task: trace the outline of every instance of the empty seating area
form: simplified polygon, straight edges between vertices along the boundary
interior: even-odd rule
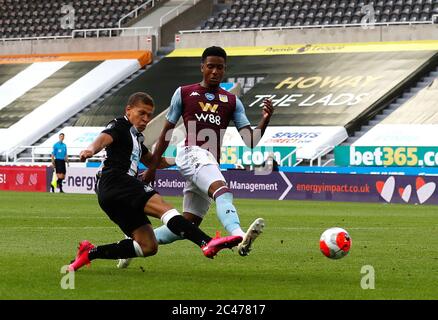
[[[278,27],[320,25],[360,24],[365,15],[364,6],[368,5],[374,9],[375,22],[419,22],[431,21],[434,14],[438,14],[438,0],[311,0],[235,0],[229,8],[223,10],[203,23],[199,29],[205,30],[243,28]]]
[[[74,10],[74,29],[82,29],[113,28],[118,26],[119,19],[142,4],[147,0],[72,0],[68,1],[58,0],[45,1],[23,0],[0,0],[0,38],[40,37],[43,36],[68,36],[72,34],[72,29],[63,29],[60,20],[68,14],[62,11],[63,5],[71,5]]]

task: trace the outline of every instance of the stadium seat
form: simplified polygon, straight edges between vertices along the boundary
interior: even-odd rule
[[[86,28],[109,28],[117,26],[120,18],[124,15],[145,2],[142,0],[115,0],[109,1],[87,0],[74,0],[69,2],[53,1],[14,1],[4,0],[0,2],[0,28],[4,28],[1,37],[4,38],[34,36],[47,36],[71,34],[71,30],[65,30],[61,28],[59,21],[64,15],[61,11],[63,4],[70,4],[75,10],[75,29]],[[154,0],[156,2],[161,0]]]
[[[409,21],[414,22],[419,20],[419,14],[416,13],[412,13],[409,18]]]

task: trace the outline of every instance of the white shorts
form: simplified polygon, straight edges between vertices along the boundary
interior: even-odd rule
[[[176,163],[181,173],[187,182],[186,186],[183,191],[184,196],[183,203],[183,211],[191,213],[202,218],[203,218],[209,209],[212,200],[208,195],[208,190],[211,184],[216,181],[222,181],[226,182],[220,170],[219,165],[216,160],[210,152],[197,146],[190,146],[179,149],[177,154]]]

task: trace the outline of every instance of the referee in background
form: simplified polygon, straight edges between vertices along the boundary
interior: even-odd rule
[[[62,183],[65,178],[66,170],[66,163],[68,163],[67,146],[63,141],[65,136],[64,133],[60,133],[58,142],[54,144],[53,149],[51,156],[52,164],[55,170],[57,177],[57,187],[60,193],[64,193],[62,187]]]

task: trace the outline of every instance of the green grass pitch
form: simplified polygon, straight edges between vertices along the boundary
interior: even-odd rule
[[[254,243],[254,251],[247,257],[240,257],[236,251],[224,250],[213,260],[205,258],[198,247],[186,240],[159,247],[158,255],[148,258],[136,258],[128,269],[118,270],[112,260],[94,260],[90,268],[84,268],[75,273],[73,289],[61,289],[61,282],[65,274],[61,273],[61,267],[69,263],[75,254],[78,242],[86,238],[97,245],[119,241],[123,235],[100,209],[94,195],[0,192],[0,299],[186,299],[190,300],[207,299],[274,299],[283,300],[306,299],[438,299],[438,210],[436,206],[426,206],[300,201],[283,201],[236,199],[235,204],[239,211],[243,228],[247,227],[255,217],[264,217],[266,221],[265,233]],[[319,238],[324,229],[337,225],[348,230],[353,242],[349,255],[339,260],[331,260],[323,256],[319,250]],[[202,225],[207,234],[214,235],[216,230],[222,230],[213,206]],[[180,211],[182,204],[182,197],[166,197]],[[374,268],[374,288],[363,289],[361,284],[372,285],[370,269],[365,265]],[[160,225],[159,221],[152,218],[154,226]]]

